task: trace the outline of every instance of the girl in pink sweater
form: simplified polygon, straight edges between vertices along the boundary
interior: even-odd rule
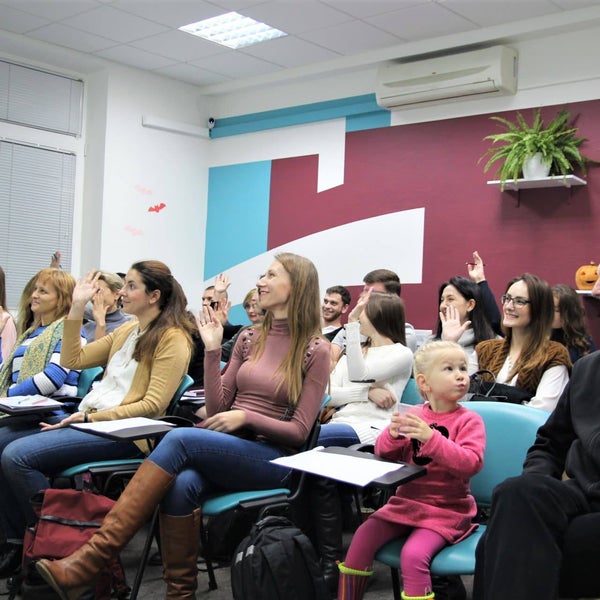
[[[345,562],[340,564],[339,600],[360,600],[363,596],[375,553],[383,545],[396,537],[407,537],[400,558],[403,586],[402,599],[434,599],[429,568],[433,556],[443,547],[461,540],[477,526],[471,522],[477,511],[474,498],[470,494],[469,479],[482,468],[485,445],[485,428],[480,416],[458,404],[468,390],[467,360],[463,349],[455,342],[437,341],[424,346],[416,352],[414,359],[415,380],[426,403],[414,407],[405,415],[393,414],[390,424],[378,437],[375,447],[376,454],[388,459],[426,466],[428,472],[425,476],[398,487],[394,496],[359,528],[353,537]]]

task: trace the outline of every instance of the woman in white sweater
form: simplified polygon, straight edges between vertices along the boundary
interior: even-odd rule
[[[350,314],[346,327],[347,337],[346,353],[339,360],[330,376],[330,406],[338,409],[328,424],[322,426],[318,444],[326,446],[347,446],[357,443],[373,443],[381,429],[386,427],[411,374],[412,364],[412,352],[405,344],[405,319],[403,302],[397,295],[367,292]],[[360,334],[367,336],[367,342],[361,345]]]
[[[341,356],[330,376],[330,406],[337,409],[330,422],[321,426],[318,445],[350,447],[354,443],[373,443],[379,432],[387,426],[411,374],[413,353],[405,344],[405,318],[403,302],[397,295],[373,292],[369,289],[360,299],[350,314],[346,327],[347,341],[345,354]],[[334,480],[311,476],[308,480],[308,501],[305,506],[310,518],[304,525],[319,554],[323,576],[334,597],[339,576],[337,562],[342,560],[342,510],[338,486]],[[361,334],[368,339],[361,345]]]

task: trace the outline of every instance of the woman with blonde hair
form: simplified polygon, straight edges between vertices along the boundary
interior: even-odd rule
[[[205,346],[205,388],[208,417],[201,428],[182,428],[169,432],[136,473],[98,531],[87,544],[68,557],[59,561],[39,561],[37,568],[62,598],[74,598],[90,585],[100,570],[132,537],[160,503],[161,549],[168,597],[195,598],[199,542],[200,506],[207,495],[227,491],[280,487],[290,471],[269,461],[299,450],[313,427],[327,383],[329,372],[329,343],[320,337],[319,285],[316,268],[308,259],[289,253],[277,255],[267,271],[257,282],[261,306],[266,312],[263,326],[259,330],[249,329],[237,341],[229,367],[221,377],[220,354],[223,327],[211,307],[204,306],[197,321]]]
[[[46,268],[38,272],[33,281],[33,287],[29,300],[32,322],[20,335],[16,341],[12,352],[4,360],[0,374],[0,396],[33,395],[31,394],[70,396],[76,396],[79,375],[78,371],[71,371],[60,364],[61,341],[64,327],[64,319],[71,308],[71,298],[76,280],[69,274],[58,269]]]
[[[555,407],[562,392],[568,381],[572,365],[566,348],[561,344],[550,340],[551,331],[554,315],[554,305],[552,292],[548,283],[536,275],[526,273],[510,281],[502,298],[502,328],[505,335],[505,339],[495,339],[479,342],[469,360],[469,370],[471,374],[479,370],[491,370],[498,383],[504,383],[524,391],[530,399],[523,402],[530,406],[551,412]]]

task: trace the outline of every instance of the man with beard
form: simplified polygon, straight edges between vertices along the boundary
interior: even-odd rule
[[[322,332],[325,337],[331,341],[341,329],[343,325],[340,318],[348,311],[351,300],[351,296],[349,291],[345,286],[338,285],[328,288],[326,291],[322,307],[322,319],[323,325]]]

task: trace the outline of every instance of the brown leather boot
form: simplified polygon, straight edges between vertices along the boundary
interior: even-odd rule
[[[197,586],[197,562],[199,550],[199,543],[201,510],[197,508],[191,515],[181,516],[171,516],[160,513],[160,534],[164,573],[163,578],[167,585],[166,598],[175,600],[195,600],[195,593]]]
[[[101,527],[95,532],[88,542],[68,557],[54,561],[42,559],[36,563],[36,569],[40,574],[55,590],[62,600],[74,600],[92,586],[95,578],[108,561],[117,555],[133,536],[148,520],[174,479],[174,475],[169,474],[150,460],[145,460],[127,486],[112,509],[106,516]]]

